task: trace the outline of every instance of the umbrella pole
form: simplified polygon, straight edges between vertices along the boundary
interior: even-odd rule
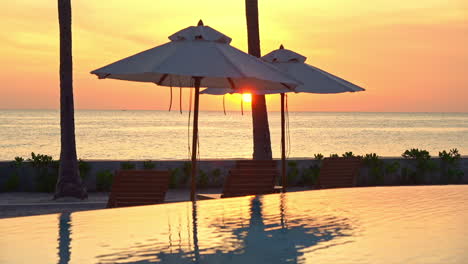
[[[200,252],[198,242],[198,233],[197,228],[198,230],[197,223],[197,207],[196,202],[192,202],[192,213],[193,235],[194,253],[195,259],[195,263],[199,263],[200,259]]]
[[[193,77],[194,79],[195,92],[194,109],[193,132],[192,147],[191,170],[191,193],[190,195],[191,201],[195,201],[196,186],[197,158],[197,154],[198,132],[198,124],[199,104],[199,100],[200,84],[202,77]]]
[[[286,156],[285,151],[286,153],[285,146],[285,97],[285,93],[281,93],[281,148],[282,154],[281,152],[282,172],[282,192],[286,192],[287,185],[286,170]]]

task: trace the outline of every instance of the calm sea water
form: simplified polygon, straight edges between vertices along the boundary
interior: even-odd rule
[[[127,263],[142,264],[146,263],[253,264],[282,264],[286,263],[309,264],[331,263],[350,264],[409,264],[468,264],[468,230],[466,226],[468,211],[467,186],[442,186],[348,188],[301,192],[199,201],[195,204],[186,202],[103,210],[0,219],[0,263],[16,264],[25,263]]]
[[[349,151],[359,154],[374,152],[382,156],[400,156],[406,149],[415,147],[426,149],[436,157],[439,151],[457,147],[464,156],[468,153],[468,113],[325,113],[295,112],[290,114],[290,146],[289,157],[311,157],[316,153],[327,155],[334,152],[339,154]],[[188,124],[188,113],[160,111],[104,111],[80,110],[76,113],[76,132],[78,156],[85,159],[187,159],[189,139]],[[10,160],[17,156],[29,156],[31,152],[46,154],[58,158],[60,142],[59,112],[51,110],[0,110],[0,160]],[[229,113],[225,116],[222,112],[200,112],[200,158],[250,158],[252,153],[252,129],[250,112],[242,115],[238,112]],[[280,114],[276,112],[269,114],[274,157],[280,158]]]

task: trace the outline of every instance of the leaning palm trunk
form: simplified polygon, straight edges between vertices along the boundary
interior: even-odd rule
[[[87,197],[87,193],[83,185],[79,174],[76,150],[74,119],[73,85],[72,70],[72,47],[71,24],[71,4],[70,0],[58,0],[59,25],[60,31],[60,114],[61,136],[61,148],[59,174],[54,198],[58,198],[67,196],[83,199]]]
[[[252,110],[253,134],[254,148],[253,159],[258,160],[272,160],[272,155],[271,144],[265,95],[252,95],[252,104],[251,102]],[[248,37],[248,53],[257,57],[261,57],[260,48],[259,32],[258,11],[258,0],[246,0],[246,13]]]

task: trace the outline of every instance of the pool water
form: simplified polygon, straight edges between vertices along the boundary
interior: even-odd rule
[[[426,263],[468,263],[468,186],[420,186],[416,187],[388,187],[321,190],[259,196],[200,201],[195,204],[187,202],[148,206],[4,219],[0,220],[0,263],[243,263]]]

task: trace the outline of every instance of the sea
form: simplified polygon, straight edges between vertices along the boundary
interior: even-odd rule
[[[325,156],[350,152],[361,155],[368,153],[374,153],[384,157],[399,157],[406,149],[415,148],[428,150],[432,156],[438,156],[439,151],[457,148],[462,155],[468,154],[468,113],[380,113],[346,112],[289,112],[287,141],[288,158],[311,158],[319,152]],[[90,110],[76,110],[75,115],[77,152],[79,158],[105,160],[152,160],[189,159],[191,136],[191,119],[194,113],[173,111]],[[60,114],[58,110],[0,110],[0,160],[12,160],[18,156],[29,158],[32,152],[50,155],[57,160],[60,152]],[[229,112],[199,112],[199,159],[231,159],[252,157],[253,150],[251,113]],[[274,158],[280,158],[280,112],[269,112],[269,119],[272,149]]]

